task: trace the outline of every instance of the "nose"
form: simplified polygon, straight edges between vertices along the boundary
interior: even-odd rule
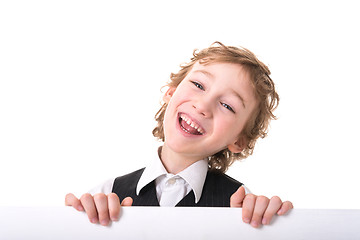
[[[205,98],[199,98],[201,99],[196,99],[198,100],[194,102],[192,106],[199,114],[206,118],[210,118],[212,115],[212,106],[210,100]]]

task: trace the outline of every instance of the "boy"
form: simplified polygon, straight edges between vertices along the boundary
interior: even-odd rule
[[[79,200],[72,194],[66,195],[65,204],[86,212],[91,222],[108,226],[109,220],[118,220],[121,206],[181,206],[242,207],[243,221],[257,227],[261,224],[269,224],[275,214],[282,215],[292,208],[292,202],[282,202],[279,197],[269,198],[246,193],[241,183],[224,174],[230,165],[237,159],[242,159],[252,154],[256,140],[260,137],[265,137],[270,120],[275,118],[273,111],[277,106],[279,98],[274,88],[269,69],[248,50],[226,46],[216,41],[212,46],[199,52],[194,51],[191,62],[182,66],[178,73],[172,74],[168,89],[163,98],[164,103],[155,117],[158,123],[152,134],[164,142],[153,162],[147,167],[109,182],[102,187],[101,193],[93,195],[85,193]]]

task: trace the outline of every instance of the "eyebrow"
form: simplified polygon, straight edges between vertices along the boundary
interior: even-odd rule
[[[232,90],[233,94],[240,99],[241,102],[244,108],[246,108],[245,104],[245,100],[243,99],[241,95],[239,95],[236,91]]]
[[[196,70],[192,73],[201,73],[211,78],[214,78],[214,75],[207,71],[203,70]]]

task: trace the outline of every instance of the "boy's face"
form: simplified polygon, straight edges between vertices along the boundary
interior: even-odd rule
[[[164,146],[170,149],[174,152],[182,154],[194,160],[198,160],[212,155],[226,148],[233,152],[241,152],[247,143],[240,134],[257,105],[257,101],[254,93],[254,89],[250,81],[248,72],[239,64],[221,63],[213,63],[205,65],[197,62],[192,69],[180,84],[175,88],[171,88],[165,93],[164,100],[168,105],[165,113],[164,122],[164,127],[165,141]]]

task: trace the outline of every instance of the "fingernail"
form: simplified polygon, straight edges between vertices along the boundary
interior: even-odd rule
[[[246,223],[249,223],[250,221],[250,219],[246,218],[245,218],[242,220]]]
[[[252,221],[251,224],[252,226],[256,228],[257,226],[258,228],[258,223],[256,221]]]
[[[102,220],[101,223],[101,225],[106,226],[108,225],[109,221],[107,220]]]
[[[267,219],[263,218],[262,220],[262,224],[265,225],[269,224],[268,223]]]
[[[93,223],[97,223],[98,221],[98,219],[96,217],[89,220],[91,221],[89,222]]]
[[[79,211],[84,211],[84,208],[82,206],[78,206],[77,209]]]

